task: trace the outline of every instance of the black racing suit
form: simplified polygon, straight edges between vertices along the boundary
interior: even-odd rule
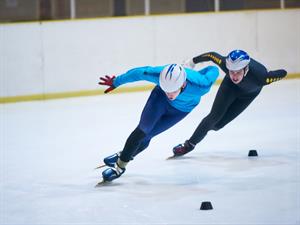
[[[239,84],[234,84],[229,77],[229,72],[226,66],[226,57],[222,56],[215,52],[208,52],[193,58],[195,64],[206,61],[211,61],[218,65],[226,74],[219,88],[210,112],[200,123],[191,137],[188,141],[194,146],[200,142],[206,135],[209,130],[218,130],[222,128],[230,122],[246,109],[251,102],[256,98],[262,89],[263,86],[279,80],[286,76],[287,72],[283,69],[272,71],[268,71],[262,64],[251,58],[249,66],[249,71]]]

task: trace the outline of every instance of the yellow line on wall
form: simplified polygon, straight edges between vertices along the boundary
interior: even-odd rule
[[[0,98],[0,104],[7,103],[12,103],[28,101],[45,100],[57,99],[66,98],[80,97],[87,96],[103,95],[104,94],[103,89],[98,89],[100,90],[88,90],[69,92],[49,93],[43,94],[25,95],[21,96],[1,97]],[[127,87],[121,87],[116,89],[112,92],[109,94],[126,93],[133,92],[146,91],[150,90],[155,86],[153,85],[143,85],[145,86]],[[290,74],[284,79],[299,79],[300,77],[300,73],[295,73],[297,74]],[[218,85],[222,82],[221,81],[220,79],[214,84]]]
[[[103,89],[98,89],[100,90],[86,90],[70,92],[49,93],[41,94],[25,95],[21,96],[1,97],[0,98],[0,104],[7,103],[12,103],[28,101],[46,100],[57,99],[67,98],[80,97],[89,96],[102,95],[104,94]],[[155,85],[144,85],[146,86],[128,87],[121,87],[116,89],[112,92],[110,94],[124,93],[135,92],[151,90],[154,86]]]

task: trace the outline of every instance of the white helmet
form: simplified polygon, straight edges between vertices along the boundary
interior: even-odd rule
[[[226,59],[226,66],[228,70],[233,71],[237,71],[242,69],[246,67],[250,62],[250,58],[248,54],[245,51],[241,50],[235,50],[231,52],[230,52]]]
[[[165,68],[161,71],[159,79],[159,84],[163,91],[164,91],[168,93],[176,91],[180,89],[186,80],[186,72],[184,68],[180,65],[176,64],[172,64],[165,66]]]

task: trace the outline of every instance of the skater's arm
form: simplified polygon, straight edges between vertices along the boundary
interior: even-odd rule
[[[107,93],[113,90],[119,86],[123,84],[124,84],[137,81],[148,81],[158,85],[159,81],[159,78],[160,72],[163,68],[162,66],[156,67],[151,67],[147,66],[145,67],[141,67],[130,70],[123,74],[116,77],[114,76],[110,76],[108,75],[100,77],[100,82],[97,84],[101,85],[110,86],[103,93]]]
[[[278,81],[285,77],[287,75],[287,71],[282,69],[278,70],[270,71],[268,71],[265,76],[264,81],[264,85],[267,85],[273,82]]]
[[[123,74],[116,77],[113,82],[114,87],[117,87],[124,84],[139,81],[147,81],[151,82],[155,84],[158,84],[159,80],[159,75],[161,71],[163,68],[163,66],[155,67],[145,66],[147,67],[141,67],[132,69]]]
[[[215,52],[208,52],[203,54],[202,54],[193,58],[192,60],[195,64],[203,62],[210,61],[214,63],[220,67],[225,73],[228,71],[226,67],[226,57],[223,56]]]
[[[267,85],[273,82],[280,80],[286,76],[287,75],[287,71],[283,69],[268,71],[265,66],[258,62],[254,60],[253,60],[252,64],[250,64],[252,72],[257,78],[260,82],[261,85]]]
[[[190,70],[186,69],[190,72],[187,73],[192,74],[189,76],[188,74],[188,79],[196,84],[201,87],[209,87],[215,82],[219,75],[219,71],[217,67],[215,66],[208,66],[203,69],[199,71]]]

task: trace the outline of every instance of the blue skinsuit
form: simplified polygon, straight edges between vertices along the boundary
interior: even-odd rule
[[[133,69],[115,78],[113,84],[116,87],[128,83],[138,81],[148,81],[156,84],[155,88],[152,91],[143,110],[138,126],[128,138],[124,148],[120,157],[121,160],[127,162],[146,148],[147,148],[152,138],[162,132],[170,128],[181,120],[199,104],[202,95],[206,94],[210,89],[212,85],[216,80],[219,74],[218,68],[214,66],[209,66],[199,71],[197,71],[186,68],[185,69],[187,76],[187,83],[185,87],[177,97],[175,100],[169,100],[164,91],[159,87],[159,79],[160,73],[165,66],[152,67],[147,66]],[[144,135],[134,135],[136,130],[141,131]]]

